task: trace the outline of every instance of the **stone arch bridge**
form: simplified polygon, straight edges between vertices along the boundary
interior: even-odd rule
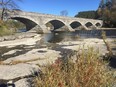
[[[75,31],[76,29],[83,28],[87,30],[90,29],[95,28],[93,29],[97,29],[101,27],[102,27],[103,23],[101,20],[88,19],[82,18],[78,18],[70,17],[60,16],[45,14],[36,13],[32,12],[16,11],[12,11],[14,12],[10,12],[9,17],[10,19],[14,19],[19,21],[25,24],[26,25],[26,29],[29,30],[34,29],[39,30],[44,33],[46,33],[50,32],[50,29],[54,30],[59,29],[65,29],[69,31]]]

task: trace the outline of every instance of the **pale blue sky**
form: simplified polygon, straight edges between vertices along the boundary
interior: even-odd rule
[[[35,12],[44,13],[49,14],[60,15],[60,12],[63,10],[67,10],[68,12],[68,16],[73,16],[79,12],[80,11],[96,10],[97,9],[100,2],[100,0],[21,0],[23,1],[18,3],[18,4],[21,10]]]

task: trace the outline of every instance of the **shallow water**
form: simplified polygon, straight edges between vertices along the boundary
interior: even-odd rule
[[[80,39],[93,38],[101,38],[102,32],[102,30],[77,30],[74,32],[54,32],[46,34],[43,35],[44,39],[44,41],[51,42],[51,43],[55,43],[63,41],[64,39],[67,40],[76,40]],[[116,38],[116,30],[104,30],[106,33],[106,37],[111,38]]]
[[[101,32],[103,31],[99,30],[78,30],[74,32],[55,32],[41,35],[43,36],[42,40],[43,38],[43,43],[41,43],[42,45],[45,41],[45,43],[58,43],[62,41],[69,41],[82,40],[88,38],[101,38]],[[38,43],[37,44],[32,46],[24,45],[20,45],[13,47],[10,48],[6,46],[2,47],[0,47],[0,60],[4,60],[8,58],[13,57],[24,54],[28,52],[33,49],[37,49],[40,48],[36,46]],[[116,38],[116,30],[105,30],[106,34],[106,36],[112,38]],[[11,51],[13,50],[15,51],[11,53],[13,54],[4,54],[9,52],[10,51]]]

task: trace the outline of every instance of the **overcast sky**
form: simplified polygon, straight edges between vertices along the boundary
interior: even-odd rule
[[[21,10],[35,12],[44,13],[49,14],[60,15],[60,12],[63,10],[67,10],[68,12],[68,16],[73,16],[79,12],[82,11],[95,10],[97,9],[100,2],[100,0],[22,0],[22,2],[18,3],[19,6]]]

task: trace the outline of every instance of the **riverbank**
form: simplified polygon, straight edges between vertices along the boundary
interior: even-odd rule
[[[14,81],[14,82],[13,82],[16,86],[17,87],[30,87],[26,84],[31,84],[26,81],[31,78],[32,79],[34,74],[41,72],[42,67],[44,67],[55,62],[58,58],[66,57],[72,55],[74,51],[78,52],[82,52],[83,49],[87,50],[89,47],[93,47],[95,52],[101,53],[98,55],[102,56],[109,52],[107,50],[107,49],[102,39],[95,38],[91,38],[81,39],[77,38],[77,40],[62,41],[56,44],[57,43],[53,43],[43,42],[42,39],[41,35],[35,34],[35,35],[31,37],[18,39],[10,41],[6,41],[0,42],[0,48],[1,60],[5,60],[1,62],[0,69],[1,73],[0,74],[0,80],[8,82],[9,81]],[[107,41],[112,44],[113,43],[115,50],[115,38],[108,38]],[[18,84],[21,83],[23,84]],[[14,80],[17,80],[15,81]]]
[[[16,33],[12,35],[5,36],[1,36],[0,38],[0,42],[6,41],[17,40],[18,39],[29,38],[33,37],[37,35],[36,33],[32,33],[24,32],[22,33]]]

